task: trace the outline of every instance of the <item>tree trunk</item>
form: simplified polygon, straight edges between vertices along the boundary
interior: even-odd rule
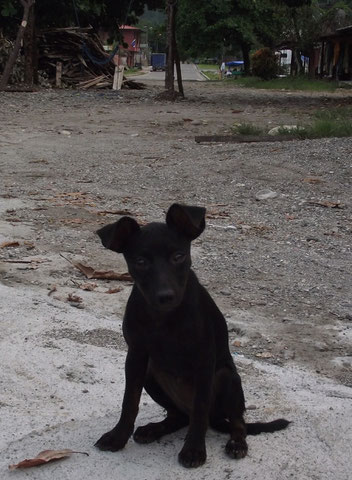
[[[167,53],[167,62],[165,76],[165,88],[172,97],[175,91],[174,88],[174,64],[175,60],[174,49],[174,44],[175,16],[175,10],[176,0],[167,0],[167,46],[168,44]]]
[[[24,74],[24,80],[26,84],[31,85],[38,82],[38,58],[36,38],[35,29],[35,16],[34,3],[29,10],[29,14],[27,27],[25,31],[23,40],[24,54],[25,63]]]
[[[29,11],[32,5],[34,4],[35,0],[21,0],[21,4],[23,5],[24,9],[22,21],[19,28],[13,50],[10,55],[5,67],[0,83],[0,91],[6,89],[12,70],[18,56],[18,55],[27,25],[29,15]]]
[[[177,46],[176,35],[176,19],[177,7],[175,4],[174,18],[175,24],[173,30],[173,44],[174,56],[176,67],[177,77],[178,89],[181,96],[184,97],[184,92],[182,78],[181,66],[180,59]]]
[[[244,74],[246,75],[250,75],[250,47],[248,44],[244,43],[242,43],[241,46],[244,64]]]

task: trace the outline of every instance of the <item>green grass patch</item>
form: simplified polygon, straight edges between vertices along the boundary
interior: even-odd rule
[[[216,80],[220,80],[219,72],[213,71],[202,70],[202,74],[203,72],[208,78],[208,79],[213,81]]]
[[[248,88],[268,89],[283,90],[291,90],[314,91],[318,92],[323,91],[334,92],[338,87],[337,82],[321,80],[316,80],[310,79],[304,76],[290,77],[278,78],[270,80],[265,80],[255,77],[242,77],[236,80],[236,85]],[[232,84],[231,79],[229,79],[231,84]]]
[[[297,125],[297,128],[286,128],[283,126],[278,129],[278,135],[288,136],[299,139],[312,139],[338,137],[352,137],[352,107],[337,107],[339,108],[322,109],[315,112],[311,119],[311,123],[306,125]],[[269,129],[263,129],[251,123],[241,123],[232,125],[232,132],[236,135],[251,135],[256,136],[267,135]]]
[[[215,64],[198,64],[197,67],[201,70],[219,70],[219,66]]]
[[[319,110],[315,112],[312,118],[312,123],[308,125],[299,126],[298,130],[288,131],[283,128],[279,130],[279,134],[291,135],[297,138],[312,138],[348,137],[352,135],[352,107],[339,107],[326,110]]]
[[[233,124],[232,129],[233,133],[241,135],[253,135],[255,136],[262,135],[264,132],[261,128],[253,124],[249,123],[243,123],[239,124]]]
[[[143,70],[142,70],[139,68],[132,67],[134,68],[129,68],[124,70],[124,74],[125,76],[140,75],[144,74]]]

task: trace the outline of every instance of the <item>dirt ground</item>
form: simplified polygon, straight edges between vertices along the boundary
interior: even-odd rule
[[[99,348],[104,357],[113,349],[122,371],[124,345],[120,329],[124,306],[130,290],[129,282],[88,279],[72,264],[78,261],[97,270],[125,271],[124,259],[102,248],[94,232],[99,226],[115,221],[124,211],[143,222],[163,219],[166,210],[174,201],[207,206],[207,229],[193,246],[193,267],[226,316],[229,327],[231,348],[247,384],[252,376],[260,382],[265,396],[270,394],[260,372],[271,372],[278,382],[295,392],[301,386],[297,371],[310,376],[305,385],[307,391],[318,393],[320,385],[327,385],[336,393],[335,400],[346,399],[343,410],[346,430],[351,421],[352,377],[352,212],[351,208],[352,142],[351,138],[244,144],[196,144],[195,135],[228,133],[235,122],[251,122],[268,127],[305,122],[314,110],[352,103],[352,96],[343,91],[333,94],[313,94],[247,90],[218,84],[193,82],[186,84],[186,99],[172,103],[155,100],[162,87],[152,84],[144,91],[48,91],[0,94],[0,282],[3,286],[7,329],[3,339],[11,346],[10,316],[22,305],[26,317],[36,316],[46,297],[50,309],[66,312],[62,323],[53,314],[46,325],[33,335],[31,348],[43,349],[42,361],[46,362],[60,350],[69,352],[82,346]],[[299,478],[330,478],[318,465],[310,473],[305,469]],[[88,374],[66,371],[69,381],[85,383]],[[1,396],[0,409],[9,419],[11,401]],[[98,319],[95,328],[91,320],[86,329],[76,315]],[[338,460],[342,470],[330,469],[338,480],[345,480],[342,460]],[[263,190],[274,192],[273,198],[258,201],[257,196]],[[293,464],[286,477],[271,471],[269,478],[291,478],[295,471]],[[258,401],[256,391],[249,386],[249,404]],[[30,321],[20,338],[31,338]],[[11,456],[14,452],[3,437],[5,451]],[[281,415],[289,415],[289,405],[281,405]],[[280,394],[274,402],[280,411]],[[98,405],[104,405],[102,391]],[[17,396],[15,385],[10,394]],[[71,313],[77,323],[69,320]],[[274,409],[270,416],[278,416]]]

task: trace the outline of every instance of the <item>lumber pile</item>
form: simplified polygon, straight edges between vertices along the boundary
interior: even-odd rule
[[[39,69],[45,71],[48,76],[50,83],[54,86],[58,81],[58,68],[60,69],[59,74],[59,79],[63,86],[87,89],[92,87],[99,88],[111,88],[115,69],[114,64],[105,51],[101,40],[91,27],[84,28],[72,27],[67,28],[59,28],[41,31],[38,36],[39,58]],[[143,88],[142,84],[130,81],[125,81],[122,85],[129,88]]]

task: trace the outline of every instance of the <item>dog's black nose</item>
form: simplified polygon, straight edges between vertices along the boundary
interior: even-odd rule
[[[175,294],[172,289],[168,289],[166,290],[160,291],[157,295],[157,300],[159,305],[162,306],[167,306],[173,303],[175,299]]]

